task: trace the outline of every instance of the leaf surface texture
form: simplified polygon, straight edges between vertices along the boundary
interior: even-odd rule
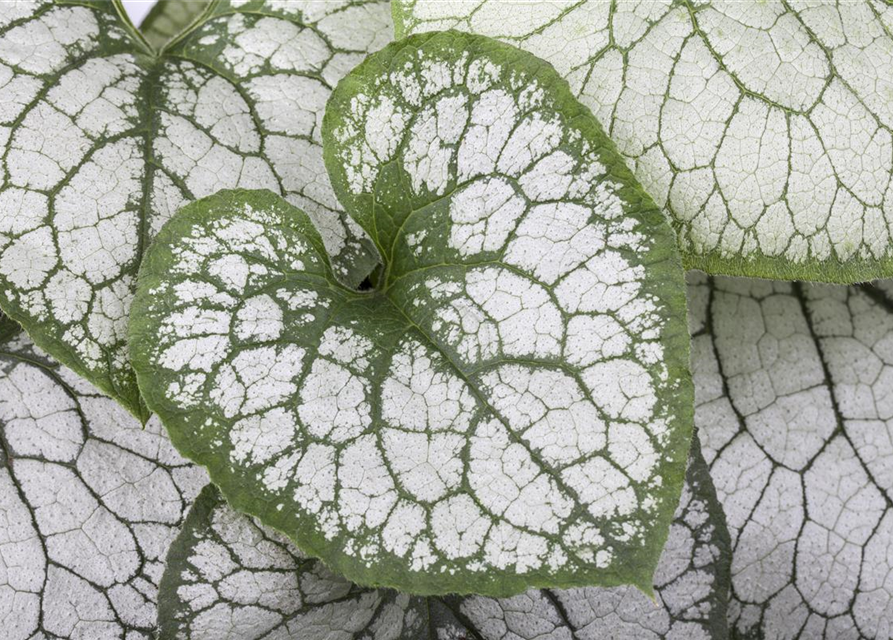
[[[25,640],[37,638],[150,640],[156,626],[156,599],[168,545],[176,538],[190,505],[207,480],[205,472],[178,455],[156,417],[143,426],[114,401],[98,394],[92,386],[36,349],[21,331],[5,334],[0,345],[0,616],[4,640]]]
[[[150,44],[158,50],[169,42],[174,36],[178,35],[195,20],[210,3],[209,0],[158,0],[139,26],[139,30]]]
[[[392,29],[386,2],[286,4],[253,2],[215,2],[209,17],[157,57],[116,13],[114,3],[8,2],[0,4],[0,72],[3,78],[0,148],[0,305],[47,351],[143,418],[147,417],[127,360],[125,333],[139,265],[144,250],[162,224],[184,203],[230,187],[264,188],[287,197],[314,217],[333,256],[339,278],[359,283],[377,261],[358,230],[343,218],[323,167],[320,126],[324,106],[334,84],[369,51],[385,45]]]
[[[223,193],[182,210],[164,230],[144,262],[131,330],[134,364],[150,408],[160,413],[181,452],[205,465],[232,504],[284,532],[352,580],[420,593],[467,592],[507,595],[535,586],[634,583],[648,589],[681,486],[690,429],[690,386],[681,267],[670,227],[634,181],[592,118],[549,67],[529,54],[485,38],[450,33],[409,39],[371,57],[340,84],[328,106],[324,132],[332,181],[345,207],[371,237],[384,261],[369,292],[349,290],[336,282],[309,219],[273,195],[241,191]]]
[[[684,637],[693,640],[720,640],[727,637],[725,620],[729,570],[728,535],[704,460],[695,446],[687,474],[686,483],[655,578],[656,603],[631,587],[530,591],[510,598],[496,599],[479,596],[411,597],[384,589],[366,589],[350,583],[327,570],[323,564],[302,554],[287,539],[230,508],[212,485],[201,493],[171,551],[160,591],[159,639],[217,640],[227,638],[246,640],[299,637],[303,640],[320,640],[334,636],[348,640],[371,637],[377,640],[417,640],[433,637],[443,640],[533,640],[540,637],[590,640],[619,636],[627,640],[653,640]]]
[[[889,280],[856,286],[813,286],[742,279],[714,279],[692,276],[690,288],[693,330],[693,367],[696,383],[696,421],[712,476],[728,520],[733,548],[731,625],[739,638],[786,637],[887,639],[893,632],[893,391],[893,289]]]
[[[893,91],[889,71],[893,66],[893,5],[879,0],[819,3],[771,1],[758,3],[686,0],[612,3],[599,0],[530,3],[513,0],[394,0],[397,35],[452,28],[495,37],[521,47],[553,63],[585,105],[592,109],[644,187],[674,222],[688,266],[716,273],[759,277],[850,282],[893,275]]]

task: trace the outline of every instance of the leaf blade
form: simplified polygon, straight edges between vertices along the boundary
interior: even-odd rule
[[[0,281],[4,311],[27,329],[40,346],[123,404],[143,421],[147,418],[126,353],[126,320],[141,255],[157,230],[181,204],[221,189],[241,186],[271,189],[299,201],[320,222],[343,279],[359,282],[378,260],[342,218],[322,166],[322,149],[316,125],[330,85],[348,69],[345,64],[387,40],[390,29],[387,7],[383,2],[352,2],[345,5],[319,5],[309,14],[294,6],[274,11],[258,0],[239,7],[217,2],[211,15],[155,58],[106,1],[87,5],[4,3],[0,20],[8,26],[0,37],[1,59],[13,69],[12,106],[4,118],[11,131],[4,143],[4,184],[0,206]],[[245,62],[258,59],[257,46],[266,47],[265,28],[289,35],[265,67]],[[277,82],[304,83],[306,103],[292,112],[286,97],[278,94]],[[47,36],[42,56],[29,56],[31,40]]]
[[[227,633],[215,621],[239,619],[241,634],[259,638],[276,630],[299,634],[314,619],[325,633],[334,631],[339,620],[353,620],[352,634],[360,635],[389,621],[392,637],[406,640],[423,637],[426,630],[444,638],[466,637],[481,640],[498,640],[504,627],[521,639],[533,630],[546,628],[575,635],[621,633],[626,637],[651,638],[689,632],[713,640],[728,638],[725,620],[729,561],[728,536],[707,470],[695,444],[684,491],[655,582],[657,604],[632,588],[535,591],[499,601],[479,596],[409,597],[382,589],[372,590],[353,585],[328,571],[321,562],[307,558],[284,537],[231,509],[212,485],[207,486],[194,505],[177,540],[172,544],[159,593],[159,636],[161,640],[186,636],[201,640]],[[208,573],[211,558],[225,555],[236,559],[215,575]],[[256,585],[259,591],[229,589],[231,584]],[[194,600],[189,595],[201,592],[205,597]],[[597,620],[591,617],[592,610],[600,612]],[[222,586],[211,587],[209,579]]]
[[[889,60],[893,38],[890,5],[862,1],[819,12],[772,2],[749,14],[736,5],[679,3],[651,4],[648,9],[589,1],[566,7],[551,3],[532,8],[527,3],[480,0],[448,5],[427,0],[398,0],[393,7],[399,35],[450,28],[496,37],[526,49],[552,62],[610,133],[641,182],[674,222],[688,267],[718,274],[850,283],[893,274],[893,245],[889,231],[893,199],[893,159],[889,148],[893,123],[884,83],[877,71],[856,60]],[[848,39],[833,25],[847,25],[878,34],[877,38]],[[873,171],[861,173],[845,156],[874,157]],[[797,65],[785,56],[796,51],[799,56]],[[864,137],[847,136],[856,129],[864,130]],[[855,128],[836,128],[841,120]],[[783,41],[785,54],[774,48]]]
[[[633,583],[648,589],[681,487],[690,423],[687,337],[680,319],[684,307],[681,270],[670,228],[618,159],[595,122],[544,62],[494,41],[454,33],[403,41],[370,58],[338,86],[325,123],[334,187],[387,261],[376,290],[358,293],[335,285],[305,215],[269,195],[247,192],[223,193],[186,208],[167,225],[144,261],[130,334],[134,365],[148,404],[162,416],[181,452],[205,466],[233,504],[290,535],[302,547],[357,583],[392,586],[419,594],[471,591],[503,596],[530,587]],[[338,131],[343,126],[362,139],[368,111],[349,112],[339,123],[338,109],[369,94],[384,100],[403,87],[369,87],[381,67],[407,69],[420,60],[454,71],[454,83],[442,91],[449,101],[463,96],[465,70],[488,64],[488,79],[468,102],[485,104],[496,93],[514,102],[509,83],[528,89],[529,128],[554,132],[539,154],[547,159],[560,143],[566,192],[542,192],[541,158],[520,154],[515,173],[500,170],[468,180],[479,200],[503,203],[512,183],[526,187],[530,205],[518,197],[513,217],[516,234],[498,232],[494,247],[451,245],[454,231],[464,233],[462,197],[470,187],[423,190],[411,184],[409,126],[389,132],[388,143],[406,150],[406,157],[380,158],[391,186],[370,183],[350,193],[349,175],[376,176]],[[258,385],[251,358],[276,369],[275,384]],[[543,217],[555,216],[560,237],[538,241]],[[246,318],[262,311],[271,321],[266,329],[244,329]],[[526,256],[551,251],[546,275]],[[617,338],[603,353],[599,321]],[[468,322],[484,328],[462,336],[453,329]],[[299,295],[317,302],[291,309],[289,300]],[[417,104],[415,118],[422,123],[429,107]],[[425,243],[408,246],[405,238],[426,236]],[[371,192],[391,197],[369,204]]]
[[[158,50],[179,34],[199,16],[208,4],[208,0],[159,0],[150,10],[139,26],[140,30],[150,44]]]
[[[0,350],[0,504],[4,515],[0,527],[5,552],[0,563],[4,574],[4,593],[16,603],[5,618],[5,638],[23,640],[37,636],[66,638],[85,637],[122,637],[126,634],[151,635],[156,623],[156,592],[166,549],[181,527],[190,505],[208,479],[204,472],[177,455],[157,418],[143,426],[113,401],[103,396],[69,370],[49,359],[20,332],[16,335],[4,335]]]
[[[885,460],[889,460],[891,424],[884,400],[888,366],[881,364],[893,325],[889,280],[849,287],[772,283],[755,280],[690,278],[693,315],[693,368],[697,383],[696,421],[712,476],[729,522],[733,550],[731,626],[736,637],[751,637],[769,633],[808,633],[822,639],[847,634],[867,638],[885,637],[891,617],[885,605],[892,588],[877,577],[889,571],[891,505]]]

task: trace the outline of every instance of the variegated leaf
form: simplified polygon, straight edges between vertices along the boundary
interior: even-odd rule
[[[883,0],[848,0],[839,2],[688,0],[613,2],[606,0],[393,0],[398,36],[434,29],[456,28],[503,39],[550,61],[569,82],[576,96],[595,113],[643,185],[673,220],[688,265],[708,272],[761,277],[853,282],[893,274],[893,34],[893,5]]]
[[[266,188],[289,198],[313,216],[335,260],[337,276],[354,285],[364,278],[377,260],[357,229],[343,218],[323,167],[320,128],[324,105],[336,81],[369,51],[380,47],[391,37],[388,4],[378,1],[288,3],[216,0],[203,21],[156,57],[117,15],[114,3],[98,0],[79,2],[39,0],[0,3],[0,178],[0,307],[24,327],[40,346],[141,417],[146,417],[127,357],[125,334],[137,269],[145,248],[159,228],[182,204],[228,187]]]
[[[205,472],[178,456],[156,418],[144,426],[69,370],[48,359],[21,332],[3,333],[0,345],[0,636],[6,640],[68,639],[75,640],[148,640],[155,635],[157,590],[167,548],[177,534],[191,502],[208,479]]]
[[[370,57],[342,81],[330,100],[324,125],[327,162],[336,191],[347,209],[371,236],[384,260],[369,292],[343,288],[333,278],[316,233],[304,215],[272,195],[231,191],[184,208],[165,228],[144,261],[130,332],[135,368],[149,406],[160,414],[181,452],[205,465],[231,503],[290,535],[302,547],[354,581],[419,593],[470,592],[507,596],[533,586],[636,584],[647,590],[680,492],[691,423],[683,279],[670,227],[631,177],[593,119],[546,64],[530,55],[486,38],[451,33],[408,39]]]
[[[697,406],[696,418],[707,461],[729,524],[733,547],[731,623],[736,638],[887,639],[893,637],[893,284],[890,280],[858,286],[813,286],[742,279],[709,279],[693,275],[690,288]]]
[[[367,640],[528,640],[549,639],[602,640],[609,638],[632,640],[686,639],[691,640],[723,640],[727,638],[726,615],[729,564],[728,533],[699,447],[694,445],[686,485],[654,580],[655,602],[630,587],[532,591],[511,598],[495,599],[478,596],[412,597],[385,590],[362,589],[331,573],[321,562],[307,558],[281,536],[229,508],[212,485],[203,490],[171,550],[159,594],[159,640],[271,640],[275,638]]]

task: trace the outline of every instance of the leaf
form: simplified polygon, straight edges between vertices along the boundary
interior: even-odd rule
[[[817,286],[692,276],[690,291],[693,325],[693,362],[697,401],[696,418],[707,461],[729,524],[733,547],[731,621],[739,638],[785,637],[889,639],[893,629],[893,363],[893,281],[855,286]]]
[[[156,594],[166,551],[183,523],[188,507],[207,480],[205,472],[177,455],[155,417],[144,426],[69,370],[58,365],[34,347],[22,332],[0,343],[0,614],[3,640],[54,638],[89,640],[120,638],[149,640],[156,625]]]
[[[393,0],[397,37],[428,30],[454,28],[499,38],[526,49],[554,64],[586,106],[595,113],[645,188],[674,221],[687,266],[715,273],[773,278],[854,282],[893,274],[893,90],[888,69],[893,68],[893,4],[877,0],[858,0],[840,3],[726,2],[674,2],[618,3],[588,0],[571,3],[532,3],[507,0]]]
[[[0,308],[24,327],[39,346],[145,419],[126,349],[126,324],[140,258],[155,232],[183,203],[232,187],[266,188],[285,195],[314,217],[336,262],[339,276],[352,284],[363,279],[377,261],[354,226],[345,221],[324,171],[319,127],[325,102],[336,81],[368,51],[384,45],[390,37],[390,19],[385,2],[312,3],[307,5],[252,2],[216,2],[207,18],[156,56],[115,12],[114,3],[0,2],[0,73],[3,77],[0,148]]]
[[[280,535],[230,508],[213,485],[208,485],[196,501],[177,540],[171,546],[159,594],[159,640],[186,638],[197,640],[291,638],[310,640],[334,637],[348,639],[372,637],[382,640],[406,640],[419,638],[494,640],[573,637],[585,640],[604,638],[645,639],[672,638],[722,639],[728,637],[725,618],[728,593],[728,533],[703,458],[695,444],[681,500],[655,578],[656,603],[631,587],[585,588],[563,591],[531,591],[511,598],[498,600],[479,596],[413,597],[384,589],[372,590],[354,585],[330,572],[321,562],[308,558]]]
[[[140,275],[130,334],[133,361],[146,401],[162,418],[180,452],[206,467],[233,506],[290,535],[303,548],[355,582],[424,594],[463,591],[505,596],[536,586],[636,584],[648,589],[680,491],[690,431],[690,386],[681,269],[668,224],[631,178],[593,120],[549,67],[528,54],[488,39],[452,33],[406,40],[368,58],[339,85],[330,101],[324,126],[327,165],[346,210],[367,230],[385,261],[370,292],[349,290],[335,282],[309,219],[270,193],[225,192],[181,209],[149,251]],[[506,144],[497,168],[481,143]]]
[[[157,0],[140,25],[140,30],[148,42],[156,49],[160,49],[174,37],[179,34],[197,18],[211,2],[208,0]]]
[[[21,331],[21,327],[9,318],[0,312],[0,343],[4,343],[15,335]]]

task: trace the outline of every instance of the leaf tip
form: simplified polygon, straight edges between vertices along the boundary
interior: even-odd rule
[[[652,582],[652,578],[650,577],[647,579],[640,579],[633,583],[633,586],[645,595],[656,606],[660,606],[656,596]]]
[[[134,397],[119,397],[115,399],[124,406],[127,411],[139,421],[144,430],[152,414],[141,395]]]

